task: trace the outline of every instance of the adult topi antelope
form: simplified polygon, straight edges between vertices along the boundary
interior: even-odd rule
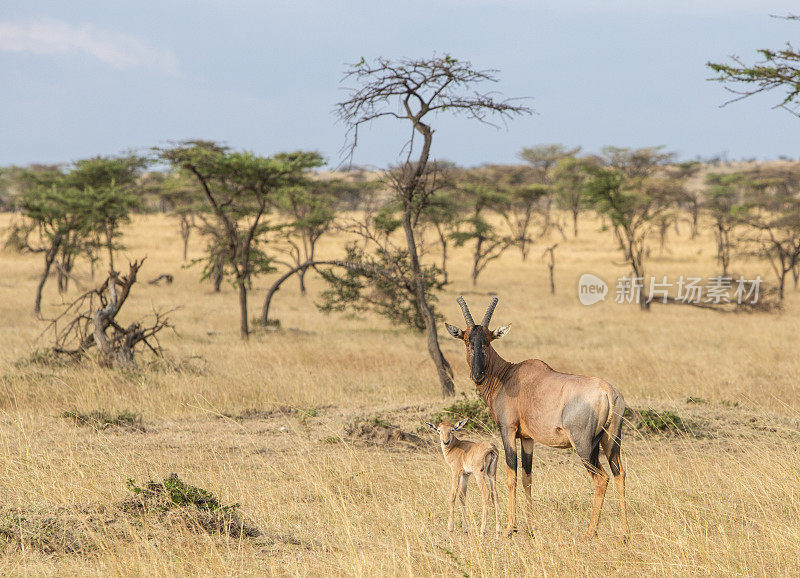
[[[481,533],[485,533],[487,521],[487,512],[489,500],[494,504],[496,532],[500,534],[499,507],[496,485],[496,475],[498,452],[494,444],[473,442],[458,439],[453,432],[460,430],[469,419],[465,417],[454,426],[449,421],[443,421],[438,426],[426,421],[427,427],[439,435],[443,456],[451,471],[451,484],[449,504],[448,531],[454,531],[453,513],[456,496],[460,498],[463,528],[467,530],[465,502],[467,488],[470,475],[474,474],[482,499]]]
[[[557,372],[544,362],[536,359],[515,363],[506,362],[493,348],[491,342],[508,334],[509,324],[490,332],[488,326],[499,299],[493,298],[480,325],[476,325],[462,296],[457,299],[467,324],[466,331],[446,323],[446,328],[453,337],[464,341],[471,378],[476,385],[479,394],[487,404],[500,430],[506,459],[509,496],[509,511],[506,532],[509,536],[516,527],[515,503],[517,460],[516,439],[521,438],[522,481],[528,504],[532,511],[531,480],[533,441],[555,448],[574,448],[594,482],[595,497],[588,532],[589,537],[595,536],[609,477],[599,462],[599,454],[601,447],[611,467],[620,499],[622,534],[627,536],[627,520],[625,500],[625,475],[620,456],[621,433],[625,403],[620,393],[602,379]]]

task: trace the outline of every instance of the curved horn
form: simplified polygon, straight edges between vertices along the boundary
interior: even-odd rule
[[[489,323],[493,314],[495,308],[498,302],[498,297],[493,297],[491,302],[486,312],[481,325],[488,328]]]
[[[467,305],[462,295],[457,298],[457,301],[460,306],[466,322],[467,322],[468,327],[474,326],[475,324]]]

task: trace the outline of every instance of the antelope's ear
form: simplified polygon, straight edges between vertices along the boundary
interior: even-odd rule
[[[503,337],[509,333],[510,329],[510,324],[500,327],[492,332],[493,339],[498,339]]]
[[[427,427],[433,431],[438,433],[438,431],[437,427],[433,424],[431,423],[426,421],[425,423]]]
[[[467,422],[469,418],[465,418],[461,420],[453,427],[453,430],[460,430]]]
[[[453,337],[459,339],[463,339],[464,331],[459,328],[449,324],[445,323],[446,328],[449,334]]]

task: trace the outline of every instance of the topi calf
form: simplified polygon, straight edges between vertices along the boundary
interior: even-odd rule
[[[439,435],[443,456],[451,471],[451,484],[449,508],[448,530],[452,532],[454,525],[454,508],[456,496],[460,497],[463,527],[467,531],[467,524],[465,502],[467,487],[470,475],[474,474],[482,499],[481,533],[485,533],[487,521],[487,508],[490,500],[494,503],[496,532],[500,534],[499,508],[496,487],[496,471],[499,452],[493,444],[472,442],[458,439],[453,432],[460,430],[469,419],[465,418],[453,426],[449,421],[443,421],[438,426],[426,421],[426,426]]]

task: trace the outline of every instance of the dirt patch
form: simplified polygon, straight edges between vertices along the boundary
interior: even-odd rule
[[[255,408],[248,408],[236,413],[225,412],[219,417],[231,419],[238,421],[255,420],[264,420],[277,417],[294,416],[301,419],[305,419],[318,416],[323,408],[298,408],[284,405],[280,405],[270,410],[266,410]]]
[[[345,427],[345,437],[352,442],[376,446],[391,447],[410,450],[430,449],[435,446],[432,442],[413,433],[403,430],[397,426],[386,421],[380,417],[358,418]]]
[[[127,431],[145,432],[146,429],[143,424],[141,415],[132,411],[126,410],[116,413],[103,410],[98,410],[85,413],[77,411],[67,411],[61,414],[60,417],[70,420],[77,426],[85,426],[100,430],[117,429]]]

